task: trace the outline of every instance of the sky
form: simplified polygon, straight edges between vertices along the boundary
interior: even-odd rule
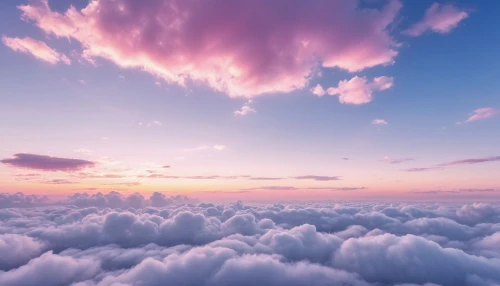
[[[274,1],[186,0],[182,1],[82,0],[0,1],[0,64],[0,191],[65,196],[76,192],[173,193],[213,200],[352,200],[375,199],[442,200],[496,200],[500,198],[500,84],[497,79],[500,69],[500,40],[494,28],[500,26],[497,1],[435,1],[363,0]]]

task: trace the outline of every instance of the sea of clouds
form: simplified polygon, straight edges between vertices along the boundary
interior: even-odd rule
[[[493,204],[477,203],[462,205],[443,204],[334,202],[260,205],[199,203],[182,196],[170,197],[155,192],[149,199],[137,193],[129,196],[114,192],[107,194],[74,194],[62,202],[50,204],[44,196],[0,193],[0,285],[72,285],[76,286],[177,285],[422,285],[430,286],[441,285],[500,285],[500,209]]]

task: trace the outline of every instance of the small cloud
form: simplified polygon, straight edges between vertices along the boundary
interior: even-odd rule
[[[153,121],[153,124],[158,126],[162,126],[162,123],[159,121],[155,121],[157,120]]]
[[[92,151],[88,149],[82,148],[80,148],[73,151],[75,152],[89,155],[90,153],[91,155]]]
[[[79,82],[83,85],[87,85],[87,83],[83,80],[79,80]]]
[[[224,145],[215,145],[214,144],[213,149],[220,151],[225,149],[227,147]]]
[[[385,162],[391,164],[397,164],[409,162],[414,161],[414,159],[412,158],[398,158],[392,159],[386,156],[385,156],[383,160],[380,161]]]
[[[403,171],[410,172],[423,172],[427,171],[440,170],[445,169],[441,167],[425,167],[423,168],[411,168],[403,170]]]
[[[344,160],[351,160],[349,158],[345,157],[340,159]]]
[[[250,177],[247,179],[252,180],[260,180],[264,181],[269,180],[281,180],[285,178],[277,177]]]
[[[402,33],[411,36],[419,36],[428,31],[430,31],[442,34],[448,33],[455,28],[456,28],[459,23],[460,22],[469,16],[468,12],[460,9],[450,4],[445,4],[433,3],[425,12],[423,19],[419,22],[416,23]]]
[[[118,75],[118,78],[124,80],[125,78],[126,77],[122,75]]]
[[[326,92],[320,84],[317,84],[316,86],[310,89],[310,90],[314,95],[318,96],[322,97],[321,96],[325,95]]]
[[[324,181],[332,181],[341,180],[339,176],[323,176],[311,175],[308,175],[304,176],[298,176],[292,177],[293,179],[302,180],[307,180]]]
[[[29,37],[21,38],[10,38],[3,35],[2,41],[5,45],[15,51],[31,55],[40,60],[53,64],[60,62],[69,65],[71,62],[67,56],[51,48],[45,43],[41,41],[33,39]]]
[[[500,114],[500,109],[497,109],[489,107],[487,108],[479,108],[475,110],[470,114],[468,119],[464,121],[460,122],[457,122],[458,125],[466,123],[474,122],[475,121],[487,119]]]
[[[381,119],[374,119],[371,123],[375,125],[386,125],[388,124],[385,120]]]
[[[19,153],[14,155],[14,157],[0,160],[0,162],[14,167],[30,169],[34,170],[53,171],[66,171],[68,172],[75,171],[86,168],[94,167],[97,163],[89,161],[80,159],[64,158],[54,157],[43,155],[31,154],[23,153]]]
[[[339,101],[344,104],[355,104],[355,105],[368,103],[373,100],[373,92],[378,91],[382,91],[388,89],[392,87],[394,81],[392,77],[383,76],[379,77],[375,77],[371,82],[368,82],[366,77],[360,77],[356,76],[349,80],[343,80],[339,82],[337,87],[331,87],[327,89],[327,93],[332,96],[339,95]]]
[[[255,113],[256,111],[255,109],[247,105],[243,105],[239,110],[234,111],[234,115],[237,116],[243,116],[247,115],[251,113]]]
[[[172,166],[168,165],[163,165],[162,168],[169,168]]]
[[[101,137],[101,140],[105,140],[103,141],[110,139],[107,137]]]
[[[156,84],[154,85],[161,87],[161,82],[157,81],[153,82]]]
[[[67,184],[75,184],[75,182],[70,181],[63,179],[54,179],[52,180],[44,181],[41,183],[46,184],[54,184],[58,185]]]

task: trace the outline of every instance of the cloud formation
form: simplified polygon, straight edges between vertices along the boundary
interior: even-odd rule
[[[339,96],[339,101],[344,104],[352,104],[356,105],[370,103],[373,99],[373,93],[376,91],[381,91],[389,89],[393,86],[393,78],[386,76],[376,77],[369,83],[366,77],[361,77],[355,76],[349,80],[343,80],[339,82],[337,87],[331,87],[326,90],[327,93],[332,96]],[[324,95],[318,92],[320,86],[317,86],[310,91],[317,95]]]
[[[217,91],[226,93],[233,97],[248,97],[273,92],[287,92],[306,87],[309,79],[318,67],[337,68],[353,72],[376,66],[392,64],[397,54],[398,44],[389,33],[388,26],[393,23],[402,5],[398,0],[388,0],[378,9],[360,7],[356,1],[344,0],[335,1],[323,0],[307,3],[299,1],[247,1],[237,5],[229,0],[203,1],[194,0],[180,1],[149,1],[139,3],[129,0],[109,1],[103,0],[93,1],[80,10],[73,6],[63,13],[51,10],[46,0],[37,0],[29,4],[19,6],[23,19],[30,21],[50,35],[63,38],[71,38],[80,43],[83,50],[83,57],[92,62],[97,58],[105,58],[124,68],[140,68],[167,81],[185,85],[188,80],[202,81]]]
[[[480,203],[462,205],[389,203],[308,203],[263,205],[195,203],[176,197],[167,197],[157,192],[147,199],[138,194],[127,196],[116,192],[107,194],[86,195],[76,194],[57,205],[40,207],[0,209],[0,285],[63,285],[86,286],[135,285],[160,285],[165,281],[177,285],[352,285],[367,286],[390,285],[421,285],[461,286],[494,285],[500,283],[500,252],[497,247],[500,240],[500,209],[497,205]]]
[[[89,161],[78,159],[64,158],[54,157],[43,155],[32,154],[24,153],[18,153],[13,156],[13,158],[8,158],[0,160],[0,162],[13,167],[23,168],[35,170],[50,171],[67,171],[65,172],[77,171],[86,168],[94,167],[97,163]]]
[[[457,122],[457,124],[461,124],[473,122],[475,121],[487,119],[500,114],[500,109],[497,109],[489,107],[487,108],[479,108],[473,111],[473,112],[469,117],[467,120],[461,122]]]
[[[416,23],[402,33],[412,36],[419,36],[428,31],[444,34],[449,32],[455,28],[463,20],[469,16],[468,12],[462,9],[460,9],[451,4],[442,4],[435,2],[425,11],[425,14],[422,20]]]
[[[36,58],[43,61],[47,62],[51,64],[55,64],[61,62],[69,66],[71,63],[70,59],[65,55],[51,48],[45,43],[41,41],[33,39],[29,37],[21,38],[13,38],[2,36],[2,42],[8,47],[15,51],[23,53],[30,54]]]

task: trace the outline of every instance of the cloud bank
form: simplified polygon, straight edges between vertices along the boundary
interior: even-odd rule
[[[71,285],[75,286],[106,285],[161,285],[167,281],[174,285],[360,285],[428,285],[454,286],[493,285],[500,283],[500,207],[491,204],[479,203],[463,205],[390,203],[307,203],[262,205],[195,203],[182,197],[167,197],[159,192],[146,199],[140,194],[125,195],[115,192],[107,194],[74,194],[61,204],[48,206],[35,203],[31,208],[19,208],[15,205],[4,204],[0,210],[0,285]]]

